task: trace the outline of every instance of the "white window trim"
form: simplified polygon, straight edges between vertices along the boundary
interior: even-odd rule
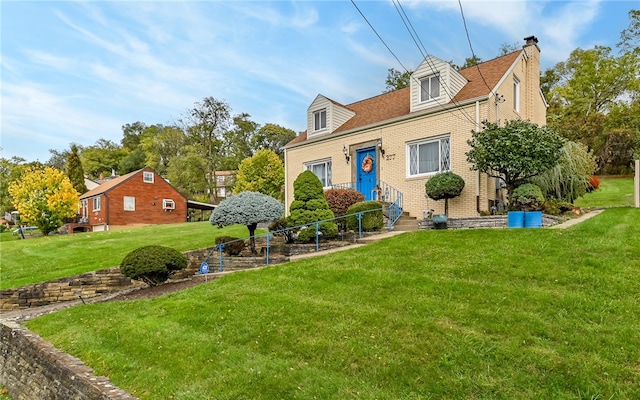
[[[408,142],[406,144],[406,177],[409,178],[429,177],[441,172],[446,172],[451,170],[451,135],[449,134],[433,137],[425,138]],[[424,144],[433,143],[438,142],[438,161],[439,167],[437,171],[422,173],[411,174],[411,163],[410,150],[411,146],[416,146]],[[443,139],[448,139],[449,145],[449,154],[448,158],[449,162],[449,169],[442,169],[442,147],[441,143]]]
[[[174,210],[175,208],[175,201],[172,199],[163,199],[163,209],[166,210]]]
[[[135,211],[135,197],[131,196],[123,196],[123,205],[124,211]],[[132,207],[128,207],[128,204],[132,204]]]
[[[143,173],[143,182],[146,183],[154,183],[154,174],[153,172],[145,171]]]
[[[514,109],[516,112],[520,112],[520,80],[515,76],[514,75],[513,88],[513,92],[514,100],[513,105]]]
[[[101,197],[94,197],[92,200],[92,211],[100,211],[101,209]],[[97,204],[97,208],[96,206]]]
[[[419,103],[425,103],[429,102],[434,101],[440,97],[441,93],[440,87],[441,85],[441,74],[437,73],[419,79]],[[431,86],[433,78],[438,78],[438,95],[434,97],[431,96]],[[429,89],[426,93],[428,98],[423,98],[423,83],[425,80],[429,80]]]
[[[318,132],[326,130],[328,125],[328,113],[326,108],[325,108],[314,111],[312,114],[312,119],[313,133]],[[316,122],[316,116],[320,116],[319,117],[321,123],[322,118],[321,116],[323,112],[324,114],[324,126],[317,127]]]
[[[326,164],[328,167],[325,168],[325,176],[324,178],[327,185],[322,187],[325,189],[331,188],[332,184],[332,158],[326,158],[324,159],[316,160],[304,163],[304,170],[312,170],[311,167],[315,165]],[[321,181],[322,183],[322,178]]]

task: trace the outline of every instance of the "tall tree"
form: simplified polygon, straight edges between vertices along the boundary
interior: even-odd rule
[[[18,180],[22,174],[29,166],[23,158],[13,156],[10,160],[3,157],[0,158],[0,211],[2,212],[1,216],[5,214],[3,213],[15,210],[11,196],[10,196],[8,188],[11,183]]]
[[[249,119],[250,115],[246,113],[242,113],[233,118],[233,125],[231,129],[224,133],[223,140],[224,141],[223,148],[224,157],[221,163],[220,168],[224,170],[236,170],[243,159],[253,156],[254,152],[251,146],[253,139],[259,128],[259,124]]]
[[[112,141],[102,138],[97,140],[95,145],[80,149],[80,156],[85,172],[92,178],[97,179],[102,174],[109,177],[113,172],[117,172],[121,159],[126,156],[126,151],[120,146]]]
[[[506,121],[505,127],[485,121],[482,130],[472,132],[472,139],[467,142],[471,149],[466,155],[468,162],[472,164],[473,169],[504,180],[509,197],[518,185],[556,165],[564,140],[552,129],[548,127],[541,127],[531,122],[519,120]]]
[[[165,126],[158,124],[147,127],[142,135],[141,146],[144,151],[146,156],[145,165],[151,167],[159,174],[163,176],[168,173],[168,169],[172,159],[181,154],[181,148],[187,144],[187,137],[184,131],[180,128],[176,126]]]
[[[231,109],[228,104],[212,97],[207,97],[200,102],[196,102],[193,108],[186,113],[181,120],[185,127],[185,130],[194,149],[198,150],[202,159],[204,165],[203,178],[210,201],[215,203],[217,199],[217,192],[215,176],[215,171],[219,169],[223,161],[224,153],[222,148],[224,135],[228,132],[231,121]]]
[[[251,147],[256,151],[262,149],[268,149],[274,151],[279,156],[282,161],[284,161],[284,146],[297,136],[296,132],[290,129],[277,125],[278,124],[267,123],[259,129],[259,131],[253,136]]]
[[[275,198],[281,200],[283,196],[284,180],[284,167],[282,162],[276,153],[268,149],[261,149],[254,156],[244,159],[240,164],[235,183],[235,192],[251,191],[263,193]]]
[[[13,200],[13,204],[20,214],[22,222],[37,226],[45,236],[62,226],[64,218],[73,217],[77,213],[79,198],[78,192],[73,187],[68,177],[60,171],[49,167],[42,168],[32,167],[26,170],[19,180],[12,182],[9,186],[9,192]]]
[[[121,145],[126,149],[130,151],[134,151],[140,144],[142,137],[143,133],[147,127],[145,123],[139,121],[129,124],[122,125],[123,137],[121,140]]]
[[[624,51],[638,52],[640,48],[640,9],[631,9],[628,14],[630,21],[629,26],[621,32],[621,40],[617,45]]]
[[[67,158],[66,173],[70,180],[75,190],[80,194],[82,194],[88,191],[84,181],[85,177],[84,172],[80,158],[78,153],[78,149],[77,145],[73,144],[71,146],[71,150]]]
[[[389,68],[387,77],[385,83],[386,87],[383,93],[387,93],[395,90],[403,88],[408,87],[410,83],[411,75],[414,71],[406,71],[402,72],[397,70],[393,68]]]

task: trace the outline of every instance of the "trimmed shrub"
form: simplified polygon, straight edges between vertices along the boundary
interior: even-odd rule
[[[331,209],[336,217],[340,217],[346,215],[349,207],[365,200],[364,195],[358,191],[353,189],[331,189],[324,192],[324,196]],[[339,229],[344,231],[346,228],[346,220],[343,218],[336,221],[337,222]]]
[[[215,239],[215,245],[226,243],[223,248],[224,253],[230,256],[235,256],[239,255],[243,251],[246,246],[244,240],[240,240],[240,238],[229,236],[220,236]]]
[[[303,242],[311,241],[315,239],[316,232],[315,223],[319,221],[326,221],[320,224],[319,229],[324,238],[332,238],[337,235],[338,229],[335,221],[327,221],[334,219],[334,214],[330,209],[328,204],[324,197],[322,185],[320,181],[314,173],[308,170],[300,174],[294,182],[294,200],[291,205],[290,210],[290,214],[287,219],[287,227],[293,227],[306,226],[298,231],[297,240]]]
[[[186,268],[188,263],[186,256],[177,250],[169,247],[156,245],[150,245],[141,247],[128,253],[123,260],[120,266],[120,272],[131,279],[143,281],[150,286],[156,286],[166,282],[173,273]]]
[[[456,197],[460,195],[465,186],[465,183],[462,177],[450,171],[448,172],[439,173],[429,179],[425,184],[425,191],[428,197],[436,201],[443,199],[445,200],[445,209],[444,214],[448,216],[448,199]]]
[[[529,183],[517,187],[512,194],[510,204],[510,210],[536,211],[541,210],[545,199],[540,188],[536,185]]]
[[[347,228],[350,230],[358,230],[358,220],[357,215],[351,215],[359,212],[363,212],[362,216],[361,227],[363,231],[378,231],[382,229],[384,225],[384,217],[382,211],[382,204],[376,201],[363,201],[350,206],[347,212],[348,215],[347,220]],[[370,211],[375,210],[377,211]]]

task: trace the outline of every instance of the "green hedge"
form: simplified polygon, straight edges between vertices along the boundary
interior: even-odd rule
[[[140,280],[151,286],[156,286],[161,284],[168,280],[171,275],[175,272],[186,268],[188,264],[186,256],[177,250],[169,247],[156,245],[150,245],[141,247],[128,253],[123,260],[120,266],[120,270],[122,274],[132,279]]]
[[[358,230],[358,220],[357,215],[351,215],[359,212],[363,212],[362,217],[361,227],[363,231],[378,231],[382,229],[384,225],[384,217],[382,211],[382,204],[376,201],[363,201],[365,202],[360,202],[353,205],[347,210],[348,217],[347,218],[347,228],[350,230]]]

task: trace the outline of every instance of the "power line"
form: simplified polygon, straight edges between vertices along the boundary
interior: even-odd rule
[[[478,65],[476,56],[473,49],[466,21],[464,14],[463,8],[461,2],[461,0],[458,0],[461,16],[463,21],[463,25],[465,30],[467,39],[472,55],[473,58],[475,62],[475,65],[481,78],[485,85],[489,90],[492,95],[493,93],[493,89],[489,86],[482,73]]]
[[[430,58],[429,54],[405,11],[400,2],[400,0],[393,0],[394,5],[405,26],[421,54],[423,58],[430,66],[435,71],[437,68]],[[451,99],[452,104],[462,113],[463,113],[468,122],[475,124],[475,121],[464,109],[460,108],[457,102],[453,101],[454,95],[449,91],[449,87],[447,85],[440,83],[440,85]],[[445,107],[435,99],[434,99],[439,106]],[[417,78],[415,78],[418,83]]]

